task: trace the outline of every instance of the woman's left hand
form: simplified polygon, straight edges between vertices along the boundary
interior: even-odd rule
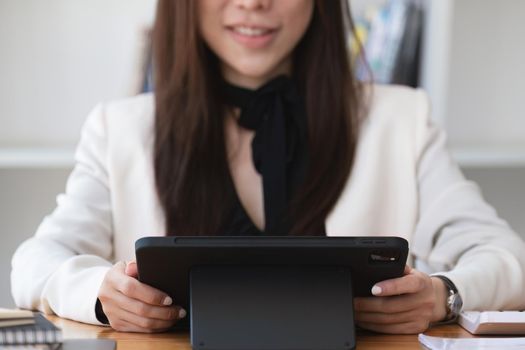
[[[362,328],[382,333],[401,334],[411,334],[423,332],[428,328],[431,322],[436,322],[445,318],[446,314],[445,304],[446,294],[446,289],[442,280],[428,275],[406,266],[403,277],[379,282],[372,288],[373,297],[356,297],[354,301],[355,319],[356,324]]]

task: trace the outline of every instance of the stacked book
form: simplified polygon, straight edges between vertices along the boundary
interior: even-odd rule
[[[62,342],[62,333],[56,326],[40,314],[24,310],[9,310],[0,308],[0,348],[7,345],[27,345],[50,344],[58,344]]]

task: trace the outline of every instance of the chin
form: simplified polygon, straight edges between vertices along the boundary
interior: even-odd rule
[[[236,74],[248,80],[264,82],[278,75],[278,64],[277,62],[265,60],[265,61],[254,59],[249,59],[242,62],[236,62],[236,64],[230,66],[236,73]]]
[[[267,80],[265,79],[272,76],[272,69],[266,69],[268,70],[261,69],[259,67],[252,69],[248,69],[241,71],[239,71],[240,74],[245,77],[252,80]]]

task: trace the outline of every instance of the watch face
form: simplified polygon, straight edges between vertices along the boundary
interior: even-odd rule
[[[451,281],[446,277],[437,275],[439,276],[435,276],[441,279],[444,283],[446,287],[448,294],[446,301],[446,309],[447,313],[446,317],[446,321],[455,320],[458,316],[462,308],[463,304],[462,299],[452,281]]]
[[[451,313],[455,314],[453,315],[458,315],[461,310],[462,306],[462,300],[458,293],[454,293],[452,294],[451,294],[448,300],[448,305],[450,309]]]

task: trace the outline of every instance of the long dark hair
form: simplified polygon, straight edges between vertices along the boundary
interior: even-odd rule
[[[159,0],[156,21],[153,33],[153,47],[155,74],[155,96],[156,104],[154,166],[157,192],[166,217],[166,230],[168,235],[215,235],[228,218],[234,190],[227,159],[223,124],[227,108],[218,91],[222,79],[217,58],[205,44],[198,31],[197,2],[192,0]],[[289,210],[292,220],[291,235],[318,235],[323,232],[324,222],[340,195],[351,171],[357,142],[362,93],[360,86],[354,79],[347,47],[347,34],[354,31],[347,0],[315,0],[314,13],[309,27],[293,53],[293,75],[306,104],[308,123],[309,166],[304,183],[291,201]]]

